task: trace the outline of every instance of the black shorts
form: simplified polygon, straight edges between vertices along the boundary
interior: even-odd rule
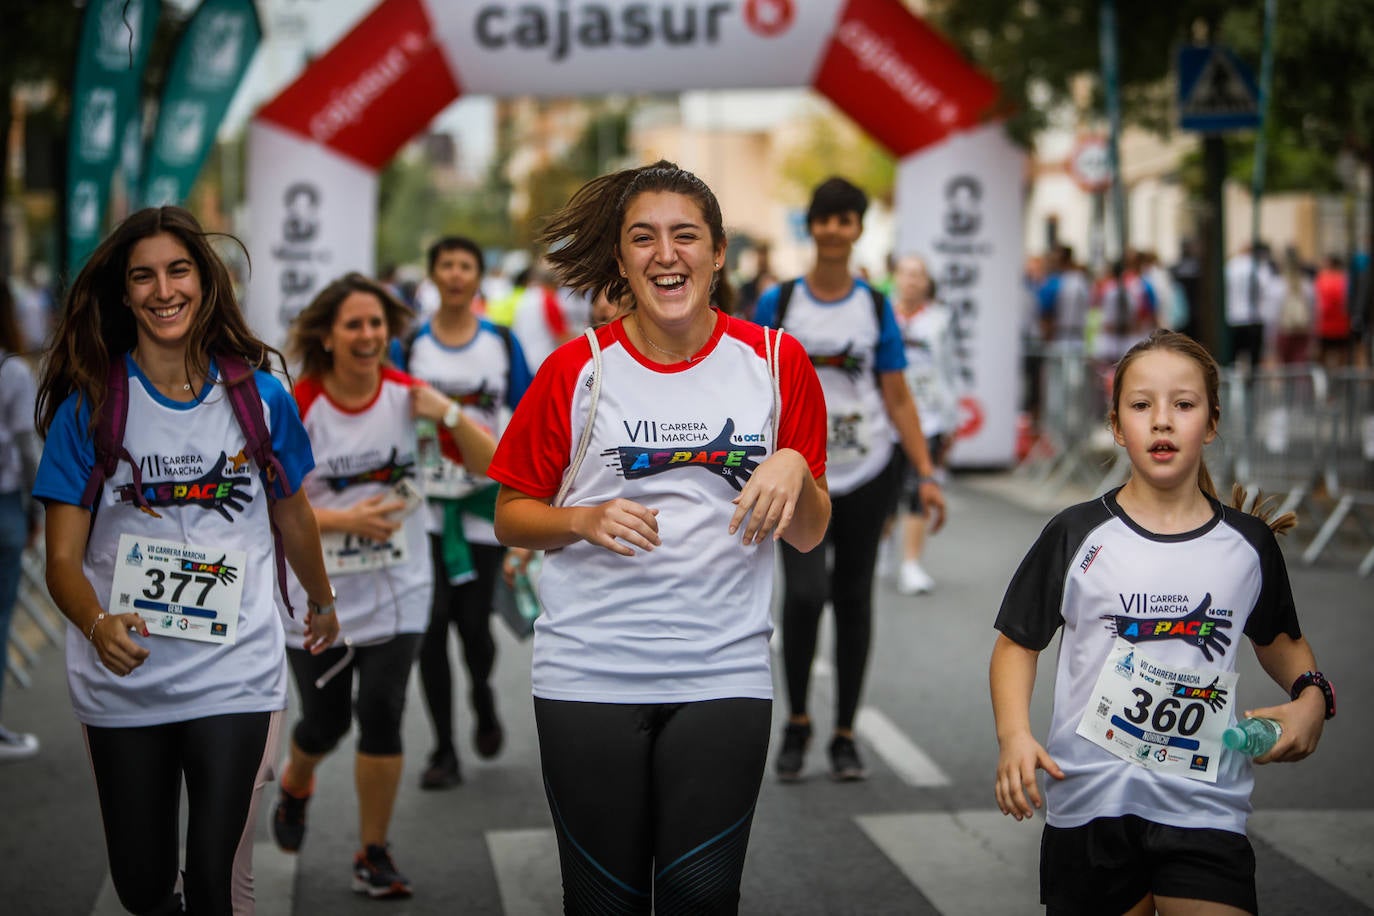
[[[1220,903],[1257,913],[1254,851],[1246,835],[1216,829],[1172,827],[1129,815],[1115,818],[1099,818],[1075,828],[1045,827],[1042,835],[1040,872],[1041,900],[1050,916],[1078,914],[1125,913],[1148,894]]]

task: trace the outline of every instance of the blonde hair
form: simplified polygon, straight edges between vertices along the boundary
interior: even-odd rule
[[[1183,333],[1160,329],[1134,345],[1121,357],[1115,369],[1108,421],[1114,430],[1120,417],[1118,411],[1125,373],[1132,363],[1146,353],[1158,351],[1174,353],[1194,361],[1202,372],[1209,419],[1213,429],[1218,425],[1221,415],[1219,396],[1220,369],[1212,355],[1197,341]],[[1277,508],[1275,497],[1265,497],[1262,491],[1256,490],[1253,505],[1246,511],[1249,493],[1238,483],[1233,485],[1229,506],[1250,513],[1265,521],[1276,534],[1283,534],[1297,526],[1297,515],[1291,511],[1272,517]],[[1198,486],[1206,495],[1221,500],[1204,458],[1199,461]]]

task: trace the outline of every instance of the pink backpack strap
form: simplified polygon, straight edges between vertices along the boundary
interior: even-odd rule
[[[105,397],[94,430],[95,461],[81,498],[81,505],[92,509],[97,506],[101,490],[106,480],[116,472],[120,460],[126,461],[131,466],[134,501],[139,508],[155,516],[159,515],[149,505],[143,492],[141,469],[123,444],[128,412],[129,396],[127,369],[124,354],[112,356],[107,371]]]
[[[272,509],[273,503],[285,493],[286,471],[273,451],[270,432],[264,416],[262,402],[252,369],[241,356],[222,354],[216,356],[225,391],[245,438],[245,452],[258,466],[264,476],[264,490],[268,497],[269,520],[274,542],[274,552],[278,584],[282,600],[293,619],[294,611],[289,599],[285,553],[281,532]]]

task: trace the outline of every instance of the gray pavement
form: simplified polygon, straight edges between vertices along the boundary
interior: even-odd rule
[[[861,784],[835,785],[825,778],[823,740],[815,742],[804,783],[784,786],[765,776],[747,864],[741,912],[761,914],[1014,914],[1039,912],[1034,884],[1040,822],[1016,824],[995,811],[991,789],[996,750],[986,684],[992,618],[1013,569],[1049,515],[1078,495],[1027,492],[1006,475],[968,475],[951,484],[951,523],[930,542],[927,567],[939,581],[933,595],[903,599],[886,580],[878,586],[874,649],[859,733],[871,779]],[[388,913],[543,914],[559,911],[557,859],[540,780],[528,690],[529,648],[499,628],[498,685],[509,740],[502,757],[488,763],[464,753],[465,784],[450,792],[421,793],[417,782],[429,745],[428,726],[413,678],[405,734],[409,756],[391,833],[396,860],[417,887],[412,900],[380,903],[357,898],[348,890],[348,868],[356,836],[350,737],[322,768],[304,850],[294,857],[276,851],[262,822],[256,854],[260,915]],[[1313,526],[1288,545],[1290,570],[1305,631],[1339,692],[1340,716],[1330,724],[1316,756],[1300,764],[1268,766],[1258,772],[1251,831],[1259,862],[1261,904],[1268,914],[1374,914],[1374,806],[1358,791],[1374,753],[1367,712],[1374,697],[1374,669],[1365,659],[1374,638],[1373,583],[1352,573],[1359,555],[1333,547],[1315,568],[1303,567],[1298,556]],[[32,688],[6,687],[5,723],[40,735],[44,751],[33,760],[0,766],[0,914],[81,916],[120,912],[108,882],[97,804],[81,738],[67,702],[60,647],[46,646]],[[1241,667],[1242,704],[1259,706],[1282,698],[1246,652]],[[823,733],[831,708],[829,663],[818,662],[812,708]],[[1041,732],[1048,723],[1052,654],[1042,664],[1032,713]],[[460,702],[460,733],[471,727]]]

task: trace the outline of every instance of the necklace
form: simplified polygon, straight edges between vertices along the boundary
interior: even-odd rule
[[[639,318],[636,316],[635,320],[637,328],[641,336],[650,347],[662,354],[679,361],[690,363],[694,361],[694,356],[683,356],[677,353],[665,349],[656,344],[645,331]]]
[[[138,355],[137,348],[130,352],[130,356],[136,364],[141,365]],[[181,384],[181,391],[188,392],[192,390],[192,385],[188,381]],[[163,383],[154,381],[150,377],[149,381],[153,381],[154,387],[163,387]],[[168,382],[165,386],[175,388],[176,382]]]

